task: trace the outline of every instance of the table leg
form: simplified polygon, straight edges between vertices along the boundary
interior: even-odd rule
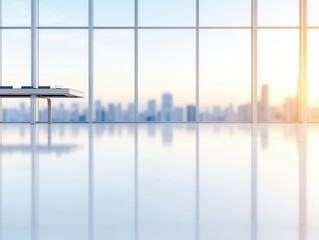
[[[47,101],[47,114],[48,112],[47,118],[48,124],[52,124],[52,110],[51,103],[51,99],[48,98]]]
[[[30,102],[30,124],[34,125],[36,121],[36,95],[31,95]]]

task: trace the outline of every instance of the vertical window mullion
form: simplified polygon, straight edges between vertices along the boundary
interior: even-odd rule
[[[299,58],[300,64],[300,68],[299,73],[300,71],[299,83],[300,87],[299,98],[299,109],[300,117],[299,121],[303,123],[308,121],[307,116],[307,0],[300,0],[300,26],[299,31],[300,37],[300,41],[299,45],[300,49],[300,60]]]
[[[251,11],[252,17],[251,15],[252,32],[251,39],[252,37],[251,46],[251,52],[252,56],[251,57],[251,61],[252,65],[251,70],[252,71],[251,75],[251,119],[252,123],[257,123],[258,119],[257,118],[258,109],[257,88],[257,0],[252,0],[252,13]]]
[[[199,0],[196,0],[196,122],[199,122]]]
[[[134,96],[135,116],[135,122],[137,122],[139,121],[138,116],[138,0],[135,0],[134,5]]]
[[[94,10],[94,0],[89,0],[88,15],[89,19],[88,38],[89,38],[88,45],[89,43],[88,50],[88,80],[89,100],[88,98],[89,104],[89,112],[88,110],[89,118],[89,123],[93,123],[94,109],[94,64],[94,37],[93,26],[94,22],[93,18]]]
[[[38,75],[39,77],[39,61],[38,63],[39,57],[39,41],[38,36],[39,16],[39,1],[37,0],[32,0],[31,3],[31,83],[30,85],[37,89],[39,82]],[[33,95],[31,98],[30,105],[30,121],[31,123],[35,123],[38,113],[37,115],[38,108],[36,99]]]

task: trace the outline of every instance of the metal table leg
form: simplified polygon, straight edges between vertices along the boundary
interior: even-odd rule
[[[47,115],[48,113],[47,118],[47,120],[48,124],[52,124],[52,112],[51,103],[51,99],[48,98],[47,101]]]
[[[36,121],[36,95],[31,95],[30,102],[30,124],[34,125]]]

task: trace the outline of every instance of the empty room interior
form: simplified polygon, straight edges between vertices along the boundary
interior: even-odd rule
[[[0,240],[213,240],[319,240],[319,0],[66,0],[1,0],[0,17]]]

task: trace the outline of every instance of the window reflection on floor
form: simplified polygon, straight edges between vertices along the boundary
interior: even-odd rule
[[[318,125],[278,124],[119,124],[55,124],[51,126],[44,124],[32,126],[25,124],[4,124],[0,126],[1,138],[1,232],[3,239],[189,239],[301,239],[315,239],[319,236],[318,227],[318,175],[317,147],[319,139],[319,129]]]

